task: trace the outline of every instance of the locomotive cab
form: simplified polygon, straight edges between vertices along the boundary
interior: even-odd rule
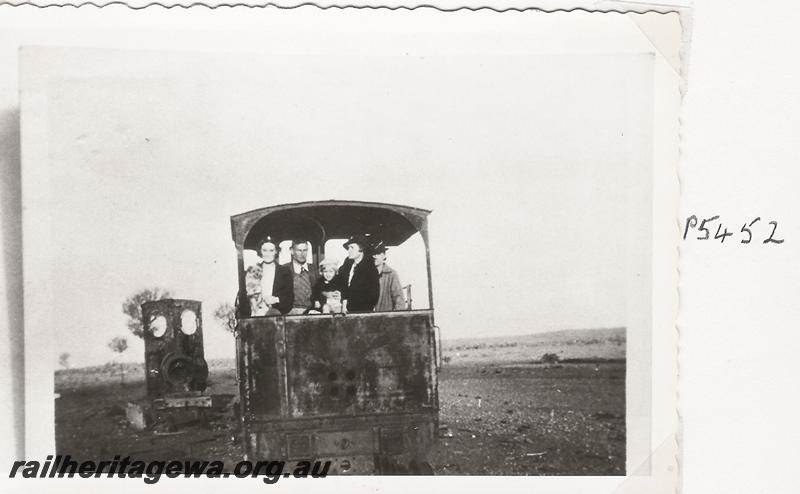
[[[232,232],[238,255],[239,297],[237,312],[237,370],[245,452],[252,460],[331,460],[330,474],[431,473],[426,460],[438,428],[437,338],[433,312],[427,222],[428,210],[395,205],[349,201],[318,201],[265,208],[231,217]],[[309,263],[315,270],[321,260],[336,254],[332,246],[354,234],[369,234],[392,249],[415,237],[424,248],[424,265],[421,269],[426,280],[421,292],[428,291],[420,309],[407,305],[401,311],[251,317],[245,294],[245,270],[249,255],[255,250],[259,240],[268,235],[279,242],[300,238],[308,241],[312,255]]]

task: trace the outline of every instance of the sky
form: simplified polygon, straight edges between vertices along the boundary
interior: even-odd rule
[[[48,279],[48,300],[38,300],[57,316],[56,351],[70,353],[72,366],[101,364],[114,357],[105,344],[115,336],[130,336],[126,360],[141,361],[144,346],[127,332],[122,303],[131,294],[147,286],[168,289],[177,297],[202,301],[207,359],[234,356],[234,341],[211,317],[217,304],[233,301],[237,288],[236,254],[231,237],[229,217],[255,208],[297,201],[333,199],[389,202],[428,209],[436,320],[445,338],[517,335],[562,329],[626,327],[634,255],[646,248],[625,231],[649,229],[634,213],[636,197],[649,196],[650,139],[652,58],[634,54],[540,54],[536,53],[301,56],[87,50],[59,53],[62,74],[47,81],[44,109],[47,162],[23,167],[40,167],[23,183],[23,198],[47,195],[23,221],[37,221],[35,238],[26,238],[26,264],[37,273],[26,277],[26,303],[36,290],[30,279]],[[422,242],[417,238],[388,256],[404,283],[426,286]]]

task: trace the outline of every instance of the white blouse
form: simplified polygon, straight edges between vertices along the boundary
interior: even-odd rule
[[[273,288],[275,276],[276,268],[275,262],[267,263],[262,261],[261,265],[262,269],[262,277],[261,282],[262,296],[266,299],[273,295]]]

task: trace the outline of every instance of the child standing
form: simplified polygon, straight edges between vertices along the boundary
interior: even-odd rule
[[[320,274],[322,275],[313,288],[312,293],[312,299],[315,310],[320,311],[324,314],[331,313],[342,313],[344,310],[341,296],[342,290],[338,283],[336,276],[337,272],[337,261],[327,259],[320,262]]]

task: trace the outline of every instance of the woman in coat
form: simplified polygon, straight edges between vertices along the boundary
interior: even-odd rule
[[[379,275],[375,267],[374,262],[367,252],[369,243],[365,235],[357,235],[350,238],[343,246],[348,252],[348,257],[343,263],[338,272],[339,284],[343,289],[342,297],[345,312],[372,312],[378,300],[379,294]]]

